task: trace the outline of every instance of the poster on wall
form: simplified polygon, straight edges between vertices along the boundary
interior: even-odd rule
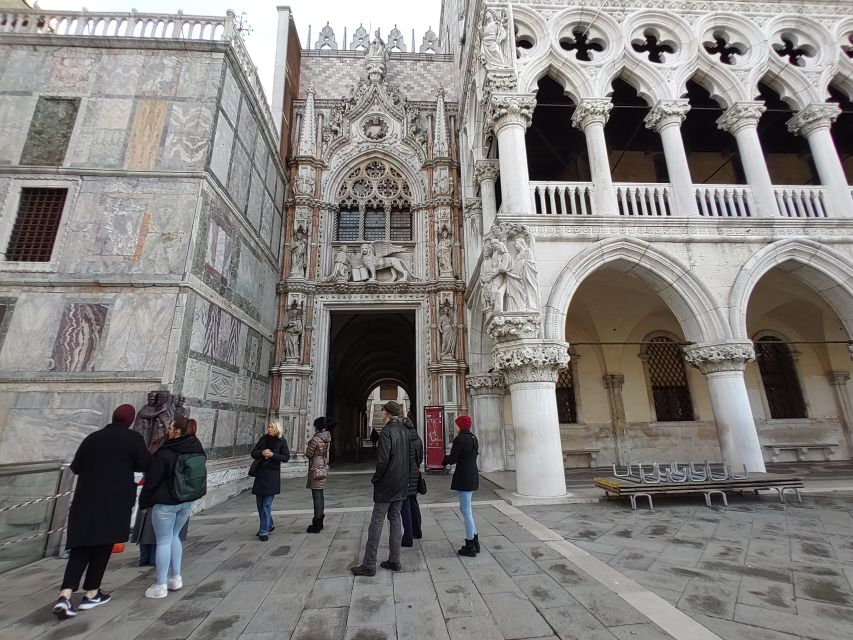
[[[444,465],[442,464],[445,448],[444,444],[445,438],[445,431],[444,410],[444,406],[430,406],[424,408],[425,421],[424,419],[426,446],[426,470],[444,470]]]

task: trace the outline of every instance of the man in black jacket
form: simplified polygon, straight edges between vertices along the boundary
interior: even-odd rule
[[[371,481],[374,487],[374,506],[368,533],[368,538],[362,564],[351,567],[351,572],[357,576],[374,576],[379,543],[386,516],[390,524],[389,549],[389,559],[380,563],[381,567],[395,571],[401,570],[400,557],[402,534],[401,508],[406,497],[409,474],[409,453],[410,441],[408,431],[399,420],[403,408],[393,400],[383,405],[382,416],[385,425],[379,436],[376,470]]]

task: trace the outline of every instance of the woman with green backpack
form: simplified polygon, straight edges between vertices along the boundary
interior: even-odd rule
[[[166,438],[154,456],[146,477],[139,500],[140,508],[151,509],[151,517],[156,537],[156,582],[144,592],[146,598],[165,598],[168,592],[182,589],[181,575],[182,549],[179,533],[190,515],[194,501],[206,494],[206,458],[202,445],[196,436],[197,422],[183,415],[171,423],[166,432]]]

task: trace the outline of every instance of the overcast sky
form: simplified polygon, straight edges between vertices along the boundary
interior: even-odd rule
[[[134,8],[141,13],[176,13],[180,8],[185,14],[202,15],[223,15],[230,7],[238,14],[245,12],[247,21],[253,31],[244,39],[251,56],[259,71],[267,96],[271,96],[277,25],[277,5],[291,6],[303,49],[307,46],[307,26],[311,25],[312,45],[316,42],[320,30],[328,21],[334,30],[339,47],[343,47],[343,31],[346,26],[349,42],[354,31],[362,22],[365,28],[381,28],[384,38],[396,24],[406,37],[407,48],[411,43],[411,31],[415,30],[416,44],[420,46],[422,37],[429,26],[438,34],[441,0],[295,0],[276,2],[269,0],[171,0],[40,0],[39,6],[48,9],[80,10],[85,6],[89,11],[127,12]]]

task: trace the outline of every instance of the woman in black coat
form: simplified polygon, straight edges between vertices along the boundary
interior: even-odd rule
[[[53,608],[54,613],[60,620],[75,616],[76,611],[70,601],[72,593],[78,589],[84,570],[87,575],[82,587],[87,591],[79,606],[82,611],[109,602],[110,596],[100,591],[101,582],[114,544],[128,541],[131,514],[136,495],[133,473],[146,471],[151,461],[141,434],[128,429],[134,420],[135,410],[130,404],[123,404],[112,413],[112,423],[86,437],[79,446],[70,467],[78,477],[75,493],[69,513],[67,545],[70,551],[59,597]]]
[[[421,515],[417,498],[420,475],[420,466],[423,461],[424,453],[423,444],[411,419],[407,417],[402,420],[407,429],[410,440],[408,489],[407,498],[403,503],[401,512],[403,527],[402,547],[412,547],[414,538],[420,539],[422,535],[421,522]]]
[[[269,533],[275,529],[272,519],[271,509],[274,496],[281,492],[281,484],[280,471],[281,463],[288,461],[290,456],[286,440],[282,436],[281,422],[277,419],[273,419],[269,423],[265,434],[260,438],[251,453],[252,458],[261,461],[257,469],[252,491],[256,498],[260,523],[257,535],[261,541],[267,541]]]
[[[460,555],[474,557],[480,550],[478,537],[474,521],[471,501],[474,493],[479,488],[479,474],[476,460],[479,448],[477,438],[471,433],[472,419],[465,414],[456,418],[455,422],[457,434],[452,444],[451,452],[443,458],[444,466],[452,464],[456,465],[450,489],[458,491],[460,507],[466,531],[465,545],[457,551]]]

